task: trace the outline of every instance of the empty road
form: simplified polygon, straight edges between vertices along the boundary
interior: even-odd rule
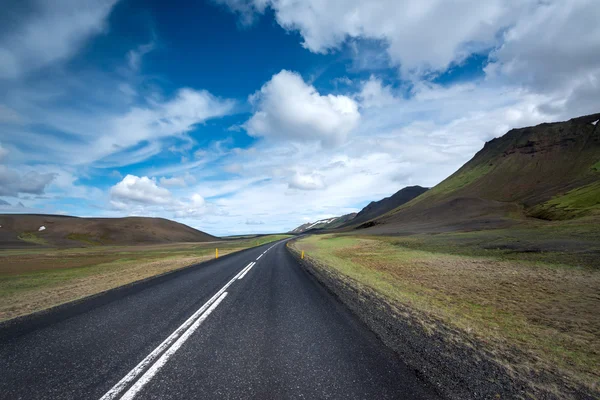
[[[118,296],[106,304],[93,306],[80,313],[19,334],[5,335],[0,341],[0,399],[331,399],[431,399],[436,397],[396,355],[382,344],[372,332],[304,270],[288,252],[283,241],[250,249],[199,265],[123,297]]]

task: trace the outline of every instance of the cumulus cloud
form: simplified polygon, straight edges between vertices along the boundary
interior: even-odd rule
[[[38,195],[42,195],[47,187],[55,178],[57,174],[51,173],[41,173],[34,171],[29,171],[23,174],[0,164],[0,196],[17,196],[21,193],[33,194]]]
[[[361,90],[357,96],[362,107],[370,108],[371,107],[383,107],[399,103],[393,94],[391,88],[382,84],[381,80],[376,78],[375,76],[371,76],[367,81],[363,82]]]
[[[129,215],[162,215],[168,218],[189,218],[196,219],[202,217],[210,206],[206,202],[203,196],[198,193],[193,193],[187,197],[177,198],[167,189],[158,185],[156,179],[145,176],[140,177],[133,175],[127,175],[122,181],[113,186],[110,190],[110,202],[113,208]],[[161,184],[166,180],[161,179]]]
[[[357,103],[349,97],[341,95],[321,95],[313,86],[306,83],[299,74],[285,70],[277,74],[258,91],[249,98],[255,109],[255,114],[243,125],[250,135],[295,141],[313,140],[329,146],[341,143],[346,137],[357,125],[360,118]]]
[[[147,177],[140,177],[132,175],[128,175],[121,181],[111,188],[110,193],[112,198],[120,202],[125,203],[133,202],[136,203],[162,205],[172,202],[172,196],[169,190],[158,186],[155,180]]]
[[[4,22],[6,26],[13,26],[17,25],[16,29],[4,30],[0,35],[0,79],[17,78],[30,71],[69,57],[84,44],[89,37],[100,32],[104,29],[106,19],[117,0],[60,0],[51,2],[39,1],[25,1],[26,5],[18,8],[22,10],[34,9],[34,12],[20,14],[13,9],[0,18],[0,22]]]

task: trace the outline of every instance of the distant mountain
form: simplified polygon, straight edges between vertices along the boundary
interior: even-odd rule
[[[311,222],[301,225],[290,232],[296,234],[303,233],[309,230],[332,229],[336,228],[352,220],[358,214],[354,213],[350,213],[352,214],[347,214],[340,217],[336,217],[325,219],[319,220],[315,222]]]
[[[342,227],[348,226],[350,225],[357,226],[370,220],[378,217],[412,200],[418,196],[426,192],[429,189],[419,186],[409,186],[400,190],[391,196],[378,201],[373,201],[365,207],[350,221],[342,225]]]
[[[370,222],[366,227],[373,233],[389,233],[467,229],[478,229],[486,227],[506,227],[530,217],[554,220],[600,215],[600,130],[600,113],[556,123],[547,123],[532,127],[511,130],[503,136],[490,141],[467,163],[444,181],[425,193]]]
[[[82,218],[66,216],[52,215],[17,214],[0,214],[0,248],[19,247],[37,245],[68,247],[87,245],[112,245],[151,244],[177,242],[202,242],[218,240],[218,238],[180,223],[160,218],[133,217],[121,218]]]

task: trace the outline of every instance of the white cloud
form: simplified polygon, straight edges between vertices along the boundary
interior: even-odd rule
[[[371,76],[369,80],[363,82],[361,90],[357,96],[360,101],[361,106],[368,108],[371,107],[383,107],[399,103],[394,96],[389,86],[384,86],[381,81],[374,76]]]
[[[8,154],[8,150],[3,147],[1,143],[0,144],[0,161],[1,163]]]
[[[124,203],[132,202],[135,203],[161,205],[167,204],[172,202],[172,196],[169,190],[158,186],[154,180],[147,177],[140,177],[132,175],[128,175],[122,180],[110,189],[111,197],[119,202]]]
[[[3,165],[0,165],[0,196],[12,196],[16,197],[21,193],[40,195],[43,194],[47,186],[55,179],[56,175],[53,173],[41,173],[34,171],[30,171],[23,174],[15,170],[9,168]]]
[[[243,125],[250,135],[295,141],[303,141],[310,140],[319,141],[326,145],[334,145],[342,143],[349,132],[357,126],[360,116],[356,102],[347,96],[339,95],[320,95],[313,86],[306,84],[299,74],[283,70],[277,74],[249,99],[255,108],[255,114]]]
[[[458,2],[410,0],[298,0],[294,1],[276,0],[241,1],[237,0],[221,0],[238,13],[262,13],[266,4],[274,10],[277,21],[285,29],[297,31],[302,35],[304,47],[314,52],[323,53],[340,47],[348,38],[381,40],[386,44],[388,53],[392,62],[400,65],[405,72],[421,72],[444,70],[452,63],[461,61],[470,53],[492,47],[496,44],[496,36],[500,30],[515,22],[519,16],[525,14],[531,4],[537,4],[535,0],[490,0],[483,2],[476,0],[466,0]]]
[[[201,218],[212,205],[207,204],[203,196],[198,193],[193,193],[188,197],[177,198],[167,189],[158,185],[155,178],[144,176],[127,175],[122,181],[113,186],[110,190],[110,203],[114,209],[127,215],[163,216],[167,218],[189,218],[196,219]]]
[[[129,66],[131,70],[136,71],[140,69],[142,57],[150,52],[154,50],[155,46],[154,42],[148,42],[150,43],[140,45],[134,50],[130,50],[127,54],[127,59]]]
[[[199,91],[187,88],[179,90],[172,100],[160,103],[155,103],[148,107],[135,107],[123,115],[112,118],[109,122],[106,134],[95,141],[92,146],[96,151],[96,157],[113,153],[117,149],[126,149],[143,141],[149,141],[176,135],[182,135],[191,130],[197,125],[209,119],[222,116],[232,112],[235,102],[228,100],[220,100],[205,90]]]
[[[324,183],[321,175],[315,173],[311,174],[304,174],[296,173],[291,179],[289,183],[289,187],[293,189],[306,190],[316,190],[325,188],[325,183]]]
[[[183,187],[187,186],[187,184],[184,178],[185,177],[170,177],[172,178],[161,177],[159,181],[162,186],[173,187]]]
[[[0,35],[0,79],[17,78],[30,71],[69,57],[84,44],[87,39],[93,35],[102,32],[107,17],[117,0],[59,0],[51,2],[37,1],[29,5],[36,10],[22,15],[7,14],[16,20],[10,21],[12,26],[17,21],[17,27]]]
[[[502,45],[491,54],[492,63],[485,69],[491,78],[503,79],[512,84],[523,86],[537,93],[549,94],[553,99],[543,106],[556,112],[566,110],[566,114],[575,115],[597,112],[600,102],[600,15],[600,8],[595,0],[543,1],[535,10],[525,18],[519,19],[516,24],[504,33]]]
[[[79,99],[80,104],[88,106],[94,112],[76,111],[71,107],[60,106],[62,98],[41,99],[31,96],[26,92],[16,91],[12,93],[16,107],[21,108],[26,115],[35,122],[35,126],[25,125],[17,127],[8,127],[2,140],[17,147],[26,146],[30,148],[28,156],[29,161],[58,162],[73,165],[96,163],[99,167],[110,168],[138,163],[161,152],[167,139],[172,143],[177,140],[190,143],[187,133],[208,120],[229,114],[234,111],[235,101],[219,98],[206,91],[186,88],[178,90],[171,99],[153,100],[152,95],[145,96],[145,105],[132,106],[126,103],[115,108],[114,99],[110,97],[104,99],[100,96],[85,95]],[[44,130],[38,130],[39,125],[61,133],[55,136]],[[102,83],[109,88],[118,86],[118,82],[110,80]],[[75,93],[67,92],[60,96],[75,96]],[[43,93],[48,88],[40,88],[39,92]],[[105,99],[106,105],[98,106]]]
[[[255,21],[255,17],[257,13],[263,13],[266,7],[267,0],[213,0],[216,4],[225,5],[233,12],[239,16],[241,24],[244,26],[249,26]]]

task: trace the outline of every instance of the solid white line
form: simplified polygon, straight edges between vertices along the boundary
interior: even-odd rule
[[[244,278],[244,277],[249,271],[256,263],[252,263],[252,265],[248,268],[239,276],[238,280]]]
[[[224,292],[210,307],[205,313],[200,316],[188,330],[163,354],[150,369],[143,374],[140,378],[123,396],[120,400],[132,400],[139,392],[156,374],[168,361],[171,356],[182,346],[197,329],[201,324],[214,310],[227,295],[228,293]]]
[[[264,253],[260,255],[256,260],[258,261],[264,254]]]
[[[199,309],[157,347],[105,394],[101,398],[100,400],[113,400],[134,380],[166,349],[187,329],[191,326],[198,317],[215,301],[216,301],[235,280],[253,264],[251,263],[243,269],[237,274]]]

